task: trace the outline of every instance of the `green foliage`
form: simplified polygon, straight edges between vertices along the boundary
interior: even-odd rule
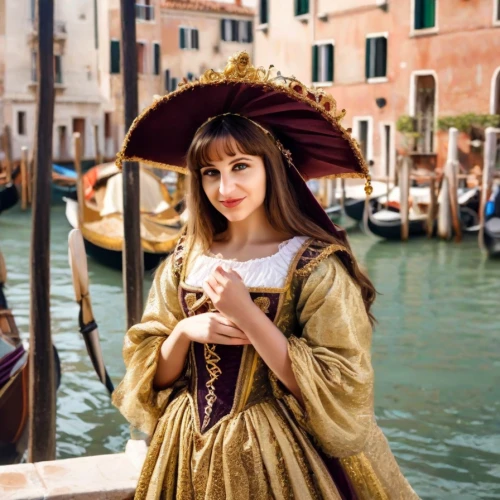
[[[482,114],[467,113],[461,115],[442,117],[438,118],[438,127],[440,130],[447,131],[448,129],[453,127],[464,133],[470,134],[473,127],[479,128],[496,127],[500,127],[500,115]]]
[[[404,134],[414,134],[416,133],[415,128],[415,118],[407,115],[403,115],[398,118],[398,119],[396,123],[396,129],[400,132]]]

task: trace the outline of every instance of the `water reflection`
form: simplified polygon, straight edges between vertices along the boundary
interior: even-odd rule
[[[458,245],[422,239],[404,244],[380,242],[355,231],[351,233],[351,242],[357,256],[366,268],[380,293],[375,306],[375,313],[379,322],[374,332],[373,359],[376,372],[376,415],[408,479],[423,498],[475,499],[500,497],[500,405],[498,339],[498,309],[500,266],[498,262],[485,261],[472,238]],[[130,432],[127,423],[111,405],[105,388],[98,382],[77,327],[78,308],[74,302],[71,278],[67,262],[67,225],[61,207],[55,207],[52,216],[51,258],[52,330],[62,361],[63,379],[58,393],[57,456],[62,458],[122,451]],[[118,383],[124,372],[121,350],[125,327],[124,304],[121,274],[89,260],[89,269],[94,311],[99,327],[105,361],[114,384]],[[8,297],[21,330],[27,335],[29,307],[29,259],[30,229],[29,214],[10,212],[0,219],[0,246],[6,257],[9,274]],[[148,277],[144,288],[146,293],[151,281]]]

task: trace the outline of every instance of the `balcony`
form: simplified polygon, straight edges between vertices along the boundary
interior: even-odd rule
[[[54,33],[54,40],[64,42],[67,37],[67,33],[66,22],[64,21],[55,20],[53,29]],[[29,19],[28,43],[35,43],[38,37],[38,23],[36,19]]]
[[[136,14],[136,18],[137,20],[146,21],[154,21],[155,19],[155,15],[154,6],[150,5],[136,3],[135,6]]]

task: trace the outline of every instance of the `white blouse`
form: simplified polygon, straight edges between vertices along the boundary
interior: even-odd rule
[[[187,285],[195,287],[201,287],[204,280],[220,265],[226,270],[233,269],[239,273],[247,287],[266,287],[279,288],[285,285],[290,264],[303,244],[307,241],[308,237],[304,236],[296,236],[280,244],[278,252],[268,257],[253,259],[246,261],[240,261],[220,258],[217,256],[202,254],[195,257],[189,266],[189,270],[185,281]]]

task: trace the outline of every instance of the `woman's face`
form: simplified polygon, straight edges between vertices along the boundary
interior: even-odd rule
[[[214,207],[231,222],[236,222],[244,220],[257,210],[263,206],[266,192],[266,175],[264,163],[262,157],[249,155],[240,151],[236,143],[232,144],[231,150],[236,151],[235,155],[228,155],[220,145],[213,143],[209,156],[216,159],[200,170],[203,190]]]

